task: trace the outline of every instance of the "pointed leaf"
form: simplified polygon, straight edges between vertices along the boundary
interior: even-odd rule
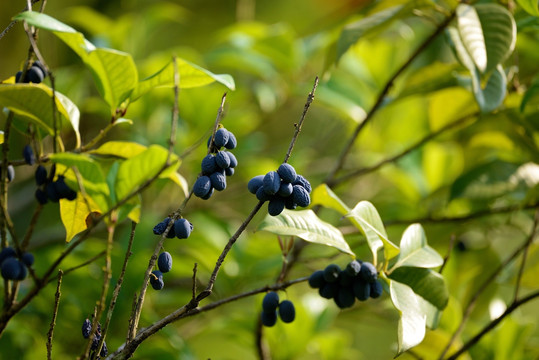
[[[44,84],[0,84],[0,106],[8,108],[17,115],[29,121],[43,129],[50,135],[54,134],[53,130],[54,126],[52,103],[53,90]],[[69,122],[75,132],[78,146],[80,142],[79,125],[80,112],[73,102],[61,93],[56,92],[56,106],[61,117]]]
[[[497,109],[502,104],[506,94],[507,81],[505,73],[501,65],[498,65],[494,71],[491,74],[487,81],[485,88],[481,88],[481,82],[477,71],[472,72],[472,86],[475,98],[482,112],[487,113]]]
[[[413,292],[411,288],[406,285],[394,281],[390,281],[390,294],[392,302],[399,312],[400,316],[398,328],[398,355],[421,343],[425,336],[426,316],[420,307],[419,301],[417,299],[417,295]]]
[[[331,208],[343,215],[349,214],[350,210],[346,204],[325,184],[321,184],[312,191],[311,197],[311,205],[321,205],[327,208]]]
[[[402,266],[412,266],[424,268],[431,268],[441,266],[443,263],[443,258],[432,248],[428,246],[426,236],[422,227],[420,224],[411,224],[405,231],[401,239],[400,246],[400,253],[397,262],[393,268],[396,268]]]
[[[389,274],[388,277],[399,282],[407,285],[412,288],[415,293],[442,311],[448,303],[449,295],[444,279],[438,272],[428,269],[413,267],[399,267]]]
[[[118,201],[122,200],[139,186],[158,174],[166,164],[168,152],[165,148],[157,145],[152,145],[143,152],[121,163],[116,177],[115,190]],[[160,176],[168,177],[173,172],[175,172],[180,163],[177,156],[172,154],[167,169],[161,172]]]
[[[337,42],[337,62],[343,54],[354,44],[367,33],[373,30],[389,25],[392,21],[396,19],[403,9],[404,5],[397,5],[370,15],[358,21],[348,25],[344,28]]]
[[[84,199],[83,194],[79,191],[75,200],[71,201],[64,199],[60,199],[60,213],[62,222],[66,230],[66,242],[70,242],[74,236],[88,228],[86,220],[92,211],[93,212],[100,213],[96,204],[90,198]]]
[[[474,63],[481,72],[484,72],[487,66],[487,52],[481,23],[478,15],[474,7],[466,4],[459,4],[456,10],[457,18],[457,26],[460,37],[464,46]]]
[[[215,74],[194,64],[177,57],[177,62],[180,80],[179,84],[180,88],[187,88],[198,87],[206,85],[216,81],[234,91],[235,85],[233,78],[227,74]],[[139,82],[132,95],[132,101],[134,101],[144,94],[156,87],[170,87],[174,86],[174,71],[173,64],[171,61],[163,68],[151,76]]]
[[[375,207],[369,201],[362,201],[347,215],[355,226],[362,231],[366,238],[373,255],[373,261],[377,264],[377,256],[378,250],[383,248],[386,260],[393,258],[399,254],[399,248],[389,240],[381,219]]]
[[[125,141],[109,141],[104,143],[98,148],[89,152],[92,154],[97,155],[110,156],[122,158],[130,158],[140,154],[145,151],[147,147],[141,144],[133,142]]]
[[[291,211],[285,209],[280,215],[276,216],[267,215],[263,222],[259,225],[258,229],[268,231],[280,235],[296,236],[306,241],[333,247],[343,252],[351,255],[355,257],[348,244],[339,230],[330,224],[325,222],[318,218],[312,210]]]
[[[522,99],[520,107],[520,112],[524,112],[525,109],[527,104],[532,98],[538,94],[539,94],[539,78],[536,78],[532,83],[525,93]]]
[[[517,32],[515,20],[509,11],[499,4],[489,3],[479,4],[474,6],[481,23],[486,49],[487,63],[485,70],[481,72],[487,73],[495,69],[497,65],[501,64],[507,59],[514,49],[516,42],[516,38]]]

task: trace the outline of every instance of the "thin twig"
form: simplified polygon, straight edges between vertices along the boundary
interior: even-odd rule
[[[287,152],[283,162],[287,163],[289,159],[300,132],[307,113],[311,104],[314,100],[314,96],[319,80],[318,76],[316,76],[314,82],[313,87],[310,93],[308,94],[306,104],[305,102],[304,108],[300,120],[297,124],[294,124],[295,128],[295,132],[293,136]]]
[[[7,26],[0,34],[0,39],[2,39],[13,27],[18,21],[19,20],[12,20]],[[41,0],[32,0],[31,3],[32,5],[40,1]],[[29,9],[28,5],[20,12],[28,11]]]
[[[61,292],[60,292],[63,274],[62,270],[58,271],[57,279],[58,283],[57,282],[57,287],[55,295],[55,301],[53,310],[53,314],[47,336],[47,359],[50,360],[52,359],[52,344],[54,329],[58,312],[60,300]]]
[[[523,251],[521,263],[518,271],[513,300],[514,302],[517,301],[521,283],[521,280],[523,275],[530,246],[534,240],[535,230],[532,230],[532,235],[528,237],[528,238]],[[539,211],[536,211],[534,220],[533,229],[535,229],[539,222]]]
[[[72,272],[88,265],[94,262],[105,255],[106,251],[104,249],[103,251],[99,253],[91,258],[76,266],[69,268],[64,271],[63,272],[63,276],[65,276]],[[46,283],[49,283],[55,280],[55,277],[49,277],[49,278]]]
[[[536,291],[516,301],[513,301],[509,307],[504,311],[504,313],[497,318],[493,320],[482,329],[479,333],[469,340],[457,351],[446,359],[449,360],[454,360],[456,359],[474,345],[479,342],[482,337],[489,332],[495,328],[503,319],[509,315],[515,310],[526,303],[536,298],[539,298],[539,291]]]
[[[389,79],[378,96],[374,104],[364,119],[356,128],[341,152],[336,163],[332,170],[328,174],[324,182],[327,184],[333,182],[336,175],[342,168],[346,159],[362,129],[369,123],[382,104],[386,96],[392,87],[395,81],[410,65],[445,29],[453,19],[456,14],[454,10],[451,14],[442,21],[431,35],[422,43],[418,47],[412,54]]]
[[[207,151],[207,155],[208,155],[213,152],[214,152],[213,146],[215,134],[219,126],[224,108],[225,103],[226,99],[227,93],[225,92],[222,97],[221,102],[212,131],[210,140],[209,145]]]
[[[439,272],[441,275],[443,271],[449,260],[454,247],[454,245],[456,238],[454,234],[452,234],[450,238],[449,244],[448,248],[447,253],[443,260],[443,263],[439,270]]]
[[[197,278],[197,264],[195,261],[193,269],[192,282],[192,301],[195,301],[196,299],[197,287],[197,282],[196,284]]]
[[[328,186],[333,187],[353,178],[367,174],[377,170],[387,164],[394,163],[401,158],[407,155],[413,151],[421,147],[434,138],[454,128],[459,126],[468,121],[477,117],[480,113],[473,113],[462,117],[453,122],[447,124],[439,129],[428,134],[416,142],[395,155],[382,160],[371,166],[354,170],[340,177],[334,179],[328,182]]]
[[[43,204],[39,203],[38,202],[36,209],[35,209],[22,242],[21,245],[21,251],[25,251],[28,245],[31,238],[36,225],[40,215],[43,208]]]
[[[467,321],[470,317],[477,301],[480,296],[495,279],[502,270],[506,268],[508,264],[512,262],[521,252],[529,246],[530,238],[533,239],[537,231],[537,227],[539,220],[539,215],[538,217],[539,210],[536,210],[536,214],[533,226],[531,231],[524,243],[520,246],[505,260],[498,266],[484,282],[480,285],[471,298],[466,307],[460,323],[458,327],[452,335],[438,359],[440,360],[444,358],[451,346],[462,331]]]

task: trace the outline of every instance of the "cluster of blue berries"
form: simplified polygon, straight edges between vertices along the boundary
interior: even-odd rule
[[[193,187],[193,192],[195,196],[205,200],[209,199],[213,195],[214,190],[221,191],[226,188],[226,176],[233,176],[235,167],[239,164],[236,158],[230,151],[221,150],[223,147],[230,150],[236,148],[237,141],[233,133],[224,128],[221,128],[216,131],[212,143],[211,136],[208,140],[208,148],[210,148],[210,153],[202,160],[201,165],[202,175],[196,181]]]
[[[29,83],[41,83],[47,75],[47,71],[43,65],[40,61],[34,61],[30,68],[27,71],[23,80],[24,81],[19,81],[22,75],[22,71],[18,71],[16,75],[16,82]]]
[[[99,342],[101,338],[101,325],[102,324],[98,323],[94,338],[93,338],[90,351],[90,359],[94,359],[98,360],[102,357],[106,357],[108,354],[108,349],[105,341],[104,341],[99,355],[95,356],[95,352],[97,349]],[[91,321],[87,318],[83,323],[82,328],[82,334],[85,339],[88,339],[90,336],[92,325]]]
[[[291,323],[295,318],[295,309],[293,303],[289,300],[284,300],[280,302],[279,297],[277,293],[272,291],[267,293],[264,298],[262,303],[262,307],[261,320],[262,324],[267,327],[271,327],[275,325],[278,315],[284,323]]]
[[[189,237],[193,229],[193,225],[187,220],[183,218],[175,220],[173,225],[167,234],[167,238],[172,238],[176,237],[180,239],[185,239]],[[162,235],[165,231],[169,223],[172,219],[168,217],[156,225],[153,229],[153,233],[156,235]]]
[[[172,258],[169,252],[162,252],[158,258],[158,266],[159,270],[155,270],[151,273],[150,278],[150,283],[153,289],[157,290],[161,290],[164,286],[163,274],[169,272],[172,267]]]
[[[382,284],[377,279],[377,271],[375,267],[372,263],[355,260],[348,264],[343,271],[337,264],[330,264],[323,270],[315,271],[310,277],[308,282],[311,287],[319,289],[319,295],[327,299],[333,299],[338,307],[342,309],[353,306],[356,299],[363,302],[369,298],[378,298],[383,292]]]
[[[25,279],[28,273],[27,267],[31,267],[34,262],[34,257],[32,253],[26,252],[19,257],[15,249],[11,247],[5,247],[0,253],[0,260],[1,276],[6,280],[16,280],[20,281]]]
[[[256,195],[257,199],[261,201],[269,201],[268,206],[268,213],[273,216],[279,215],[285,208],[292,210],[298,206],[303,207],[307,207],[310,203],[310,194],[312,190],[310,183],[301,175],[297,174],[293,166],[287,163],[284,163],[279,166],[278,170],[269,172],[265,175],[260,175],[256,176],[250,180],[247,186],[249,191]]]

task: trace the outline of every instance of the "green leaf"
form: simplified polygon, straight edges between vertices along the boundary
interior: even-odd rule
[[[233,90],[235,89],[234,79],[229,74],[215,74],[194,64],[177,57],[177,64],[180,77],[179,84],[180,88],[190,88],[203,86],[216,81]],[[174,70],[173,63],[171,62],[156,73],[145,79],[139,82],[132,96],[132,101],[134,101],[154,88],[159,87],[170,87],[174,86]]]
[[[152,145],[143,152],[121,163],[117,174],[115,186],[115,191],[118,201],[123,199],[138,187],[162,170],[166,163],[168,155],[167,149],[157,145]],[[177,156],[172,154],[170,158],[169,164],[165,170],[161,172],[160,176],[166,177],[170,176],[171,172],[175,172],[179,165],[179,161]]]
[[[52,89],[44,84],[0,84],[0,106],[5,107],[12,111],[17,115],[24,118],[43,129],[50,135],[54,134],[53,108],[51,99],[53,94]],[[77,141],[77,148],[80,144],[79,121],[80,113],[75,104],[64,95],[57,92],[55,94],[56,106],[61,117],[70,123],[75,133]]]
[[[267,215],[257,229],[271,232],[280,235],[296,236],[306,241],[333,247],[343,252],[355,257],[348,244],[339,230],[330,224],[325,222],[318,218],[316,214],[311,210],[291,211],[285,209],[280,215],[276,216]]]
[[[536,0],[517,0],[517,2],[525,11],[531,15],[535,16],[539,16],[539,7],[538,9],[539,2]]]
[[[109,207],[109,189],[102,171],[98,163],[85,154],[63,153],[50,154],[51,161],[62,166],[57,166],[57,173],[64,173],[63,169],[76,168],[82,179],[82,185],[86,193],[92,198],[100,212],[105,213]],[[76,175],[72,170],[65,173],[66,183],[73,188],[78,188],[78,183]]]
[[[456,10],[458,31],[464,47],[467,51],[474,63],[481,72],[484,72],[487,66],[487,51],[483,31],[479,17],[474,7],[466,4],[459,4]]]
[[[403,5],[397,5],[368,16],[360,20],[345,26],[337,42],[337,62],[345,52],[362,37],[369,32],[390,24],[400,14],[404,7]]]
[[[498,197],[505,194],[516,185],[510,184],[509,180],[516,172],[520,165],[500,160],[494,160],[489,162],[481,164],[467,171],[456,179],[450,189],[450,200],[465,197],[473,199],[482,198],[486,199]]]
[[[110,156],[122,158],[130,158],[140,154],[148,148],[145,146],[134,142],[124,141],[109,141],[104,143],[98,148],[94,150],[90,151],[90,153],[95,155]]]
[[[487,60],[486,68],[482,72],[487,73],[495,69],[498,65],[503,63],[507,59],[514,49],[516,42],[517,32],[515,20],[509,11],[501,5],[492,3],[487,3],[483,4],[477,4],[474,6],[480,21],[483,33]]]
[[[399,312],[400,316],[398,328],[398,355],[421,343],[425,336],[426,316],[422,310],[416,295],[411,288],[406,285],[394,281],[390,281],[390,294],[392,302]]]
[[[400,252],[397,261],[393,267],[395,269],[402,266],[411,266],[425,268],[431,268],[441,266],[443,263],[443,258],[432,248],[428,246],[425,232],[420,224],[412,224],[404,231],[400,244]]]
[[[377,256],[378,250],[383,248],[385,258],[388,260],[398,255],[399,253],[399,248],[389,240],[381,219],[374,205],[367,201],[361,201],[347,215],[355,226],[362,231],[366,238],[373,255],[373,260],[376,265],[377,261]]]
[[[90,197],[85,199],[79,191],[75,200],[71,201],[64,199],[60,199],[60,213],[62,222],[66,230],[66,242],[70,242],[74,236],[88,228],[86,220],[90,212],[100,212],[97,206]]]
[[[349,214],[350,210],[346,204],[325,184],[321,184],[312,191],[311,198],[311,205],[321,205],[327,208],[331,208],[343,215]]]
[[[391,279],[407,285],[412,288],[415,293],[442,311],[446,307],[449,297],[449,295],[445,281],[439,273],[431,269],[427,269],[414,267],[399,267],[387,276]]]
[[[116,116],[116,110],[121,108],[121,104],[127,99],[138,81],[138,73],[131,55],[126,53],[111,49],[97,48],[84,38],[82,34],[74,29],[45,14],[34,12],[23,12],[14,17],[15,20],[24,21],[31,25],[51,31],[72,49],[90,69],[94,78],[98,90],[110,107],[112,116]]]
[[[525,93],[522,99],[520,107],[520,112],[524,112],[525,108],[527,104],[532,98],[538,94],[539,94],[539,78],[536,78],[532,83]]]
[[[2,131],[0,131],[0,144],[3,144],[4,142],[4,132]]]

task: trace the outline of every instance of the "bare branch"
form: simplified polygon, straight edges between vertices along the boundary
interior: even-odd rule
[[[53,314],[47,336],[47,359],[50,360],[52,359],[52,342],[54,330],[56,323],[61,293],[60,290],[62,281],[63,271],[59,269],[57,279],[58,282],[55,297],[55,301],[53,310]]]

